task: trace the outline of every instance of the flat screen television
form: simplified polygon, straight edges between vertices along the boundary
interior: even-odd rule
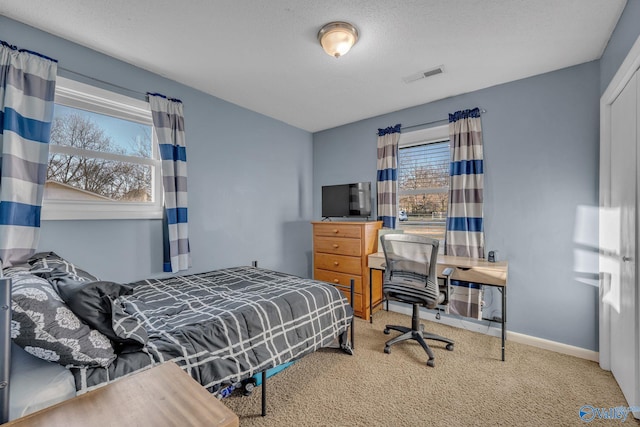
[[[358,183],[322,186],[322,217],[328,218],[333,217],[371,217],[371,182],[360,182]]]

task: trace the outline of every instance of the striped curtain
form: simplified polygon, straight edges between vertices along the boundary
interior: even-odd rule
[[[175,99],[170,99],[158,94],[148,94],[151,108],[154,128],[157,135],[162,164],[162,174],[164,194],[165,213],[164,218],[164,239],[165,243],[163,271],[168,272],[175,272],[188,269],[191,265],[191,260],[188,236],[187,199],[187,166],[183,108],[182,102]]]
[[[383,221],[383,227],[395,229],[397,217],[397,162],[398,144],[400,136],[401,124],[383,129],[378,129],[377,150],[377,219]]]
[[[445,242],[445,253],[449,255],[462,256],[476,258],[484,258],[483,198],[483,149],[480,113],[479,108],[469,110],[459,111],[453,114],[449,114],[449,131],[452,157],[450,169],[450,192]]]
[[[38,243],[42,202],[47,172],[51,123],[53,115],[57,61],[29,51],[20,50],[0,40],[0,257],[3,267],[14,265],[25,261],[36,250]]]

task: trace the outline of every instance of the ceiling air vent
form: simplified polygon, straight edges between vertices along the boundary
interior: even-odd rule
[[[423,71],[407,76],[402,79],[406,84],[410,83],[432,76],[443,73],[443,67],[442,65],[435,68]]]

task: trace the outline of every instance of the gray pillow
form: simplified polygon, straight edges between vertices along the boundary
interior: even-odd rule
[[[133,292],[133,286],[106,281],[83,282],[67,279],[62,282],[58,280],[57,289],[60,296],[75,314],[93,328],[99,331],[113,341],[117,352],[121,352],[125,346],[129,348],[133,347],[142,348],[147,341],[147,334],[139,321],[134,317],[126,313],[117,300],[121,296]]]
[[[96,281],[98,278],[72,264],[53,252],[44,252],[33,255],[27,262],[31,267],[32,273],[46,278],[48,272],[56,270],[59,275],[63,273],[67,275],[70,278],[77,281]]]
[[[14,342],[31,354],[42,359],[55,362],[68,367],[79,367],[108,366],[116,357],[112,344],[105,335],[90,327],[75,315],[59,296],[48,281],[31,274],[11,274],[12,280],[12,309],[11,336]]]

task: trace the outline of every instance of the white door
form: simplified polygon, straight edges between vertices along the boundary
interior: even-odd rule
[[[609,292],[604,298],[610,308],[611,344],[611,370],[626,398],[630,407],[640,405],[638,353],[639,349],[638,306],[638,296],[636,276],[637,259],[636,255],[637,155],[638,82],[636,73],[612,105],[611,110],[611,207],[620,212],[620,225],[619,250],[615,251],[615,262],[618,267],[613,271]]]

